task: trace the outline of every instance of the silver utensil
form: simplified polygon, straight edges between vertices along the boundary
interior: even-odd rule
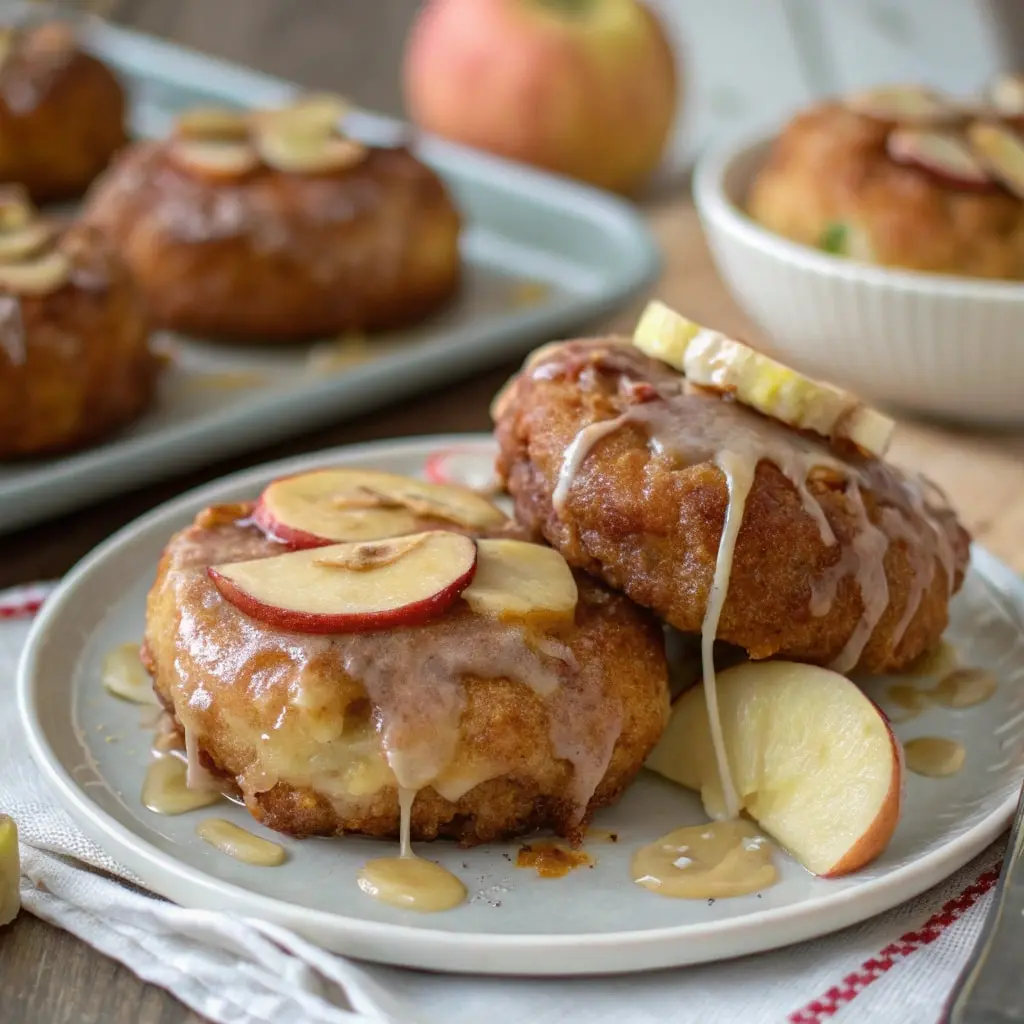
[[[986,922],[971,957],[958,979],[939,1024],[1005,1024],[1009,1022],[1024,1022],[1024,872],[1021,868],[1024,857],[1024,787],[1022,787],[1000,877]]]

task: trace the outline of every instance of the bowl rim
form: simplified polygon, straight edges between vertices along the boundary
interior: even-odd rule
[[[794,265],[801,270],[876,286],[953,299],[989,300],[1007,304],[1024,304],[1024,281],[994,280],[871,265],[821,251],[779,235],[754,221],[725,189],[726,178],[738,161],[748,158],[763,150],[762,159],[778,136],[777,132],[766,133],[762,130],[726,144],[712,147],[703,153],[695,165],[693,177],[693,196],[696,208],[705,228],[724,229],[749,248],[756,249],[777,260]]]

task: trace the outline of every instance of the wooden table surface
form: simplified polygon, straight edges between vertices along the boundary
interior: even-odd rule
[[[186,489],[245,466],[334,445],[427,432],[487,430],[489,399],[515,366],[510,364],[316,433],[175,479],[135,491],[0,540],[0,586],[59,576],[94,545],[139,514]],[[0,929],[0,1018],[7,1024],[197,1024],[201,1020],[162,991],[137,980],[129,971],[67,935],[24,913],[10,928]],[[1024,436],[954,431],[934,425],[902,424],[893,452],[896,461],[922,469],[949,492],[974,536],[1019,571],[1024,569]],[[663,248],[665,263],[657,294],[696,319],[757,340],[757,333],[730,299],[714,270],[688,197],[680,193],[649,209],[650,222]],[[313,61],[301,63],[307,74],[295,74],[300,64],[283,62],[280,52],[302,48],[288,38],[259,52],[257,42],[244,35],[244,15],[258,6],[292,10],[281,0],[219,0],[218,11],[235,14],[212,25],[206,20],[209,4],[168,5],[157,0],[126,0],[114,6],[145,28],[205,46],[317,85],[339,87],[339,83]],[[346,90],[371,105],[395,111],[399,103],[392,70],[386,85],[373,94],[361,72]],[[403,27],[413,7],[412,0],[374,6],[359,0],[360,13],[379,6],[378,16]],[[623,312],[610,327],[628,328],[635,317],[636,308]],[[398,54],[396,29],[387,36],[392,69]],[[355,47],[356,57],[373,52],[373,46]],[[323,6],[328,0],[303,0],[304,4]],[[173,24],[167,21],[170,10],[180,12]],[[353,8],[353,0],[337,0],[341,7]]]

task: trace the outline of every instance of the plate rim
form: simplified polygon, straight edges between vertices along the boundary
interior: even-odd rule
[[[163,521],[186,513],[224,490],[259,483],[282,470],[292,471],[334,459],[357,461],[383,452],[425,455],[442,448],[493,446],[491,435],[467,433],[390,438],[279,459],[210,481],[158,506],[125,525],[76,564],[50,596],[33,623],[19,659],[16,681],[17,708],[32,757],[58,801],[85,833],[157,893],[186,907],[233,911],[284,925],[337,952],[391,965],[473,974],[555,976],[627,973],[727,959],[781,947],[837,931],[910,900],[965,865],[1005,831],[1018,801],[1013,793],[977,824],[938,848],[884,876],[815,899],[719,921],[592,934],[492,933],[461,932],[374,921],[302,906],[223,881],[160,850],[95,804],[62,765],[60,755],[50,744],[35,709],[45,683],[40,673],[40,657],[51,631],[59,628],[64,611],[107,559]],[[972,544],[971,563],[986,581],[1024,600],[1024,580],[982,546]]]

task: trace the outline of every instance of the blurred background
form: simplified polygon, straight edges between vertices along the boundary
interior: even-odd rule
[[[777,122],[815,96],[891,81],[921,82],[962,94],[980,90],[996,70],[1024,66],[1024,3],[1016,0],[716,0],[650,0],[666,24],[683,62],[686,99],[680,106],[680,123],[666,163],[678,170],[706,143]],[[404,114],[399,70],[405,41],[421,0],[96,0],[83,4],[109,13],[112,20],[315,87],[341,90],[365,107],[394,115]]]

